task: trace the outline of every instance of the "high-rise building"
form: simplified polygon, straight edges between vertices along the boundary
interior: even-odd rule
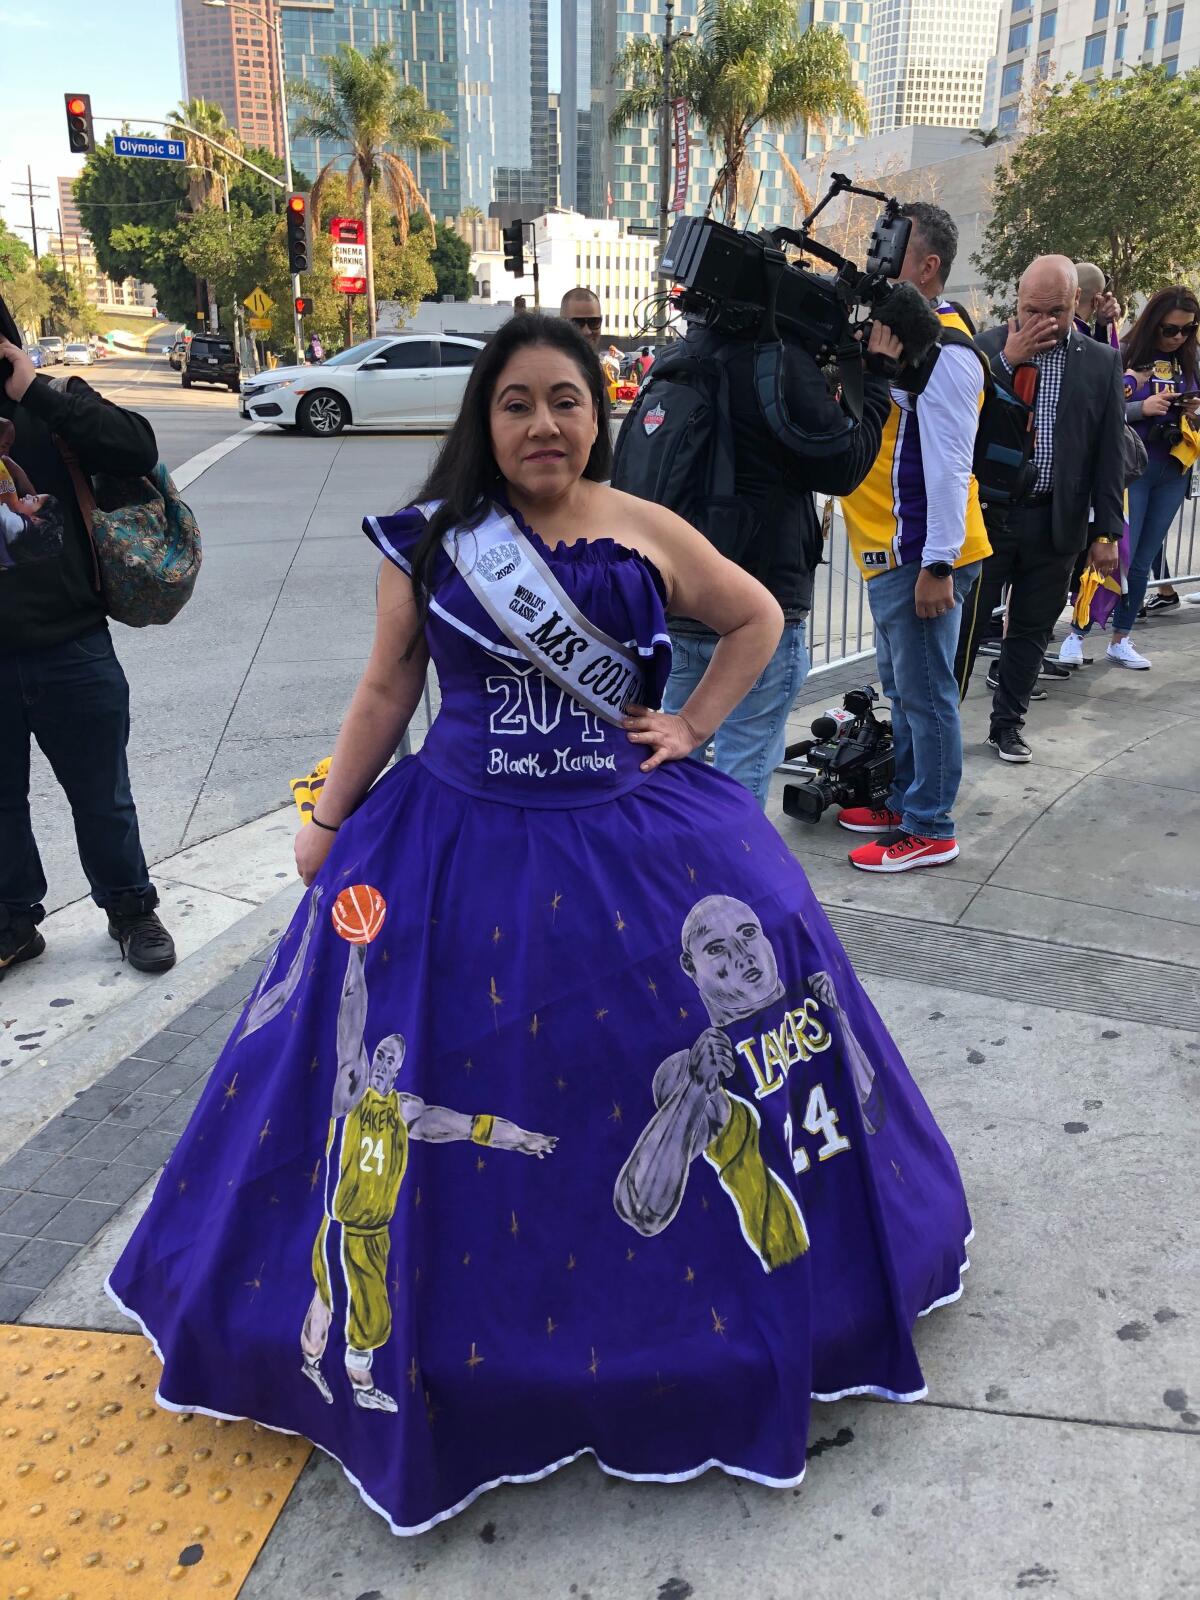
[[[1114,75],[1142,63],[1161,65],[1172,75],[1200,66],[1200,5],[1190,0],[1017,0],[1004,0],[1000,16],[983,125],[1007,132],[1017,127],[1023,96],[1038,83],[1060,81],[1069,74],[1086,80],[1105,75]]]
[[[276,0],[239,0],[239,7],[206,7],[201,0],[177,0],[182,73],[185,99],[201,99],[221,106],[228,121],[247,145],[267,148],[282,157],[283,149],[278,76],[278,60],[275,37],[267,23],[277,18]]]
[[[867,100],[872,0],[802,0],[800,7],[800,22],[805,29],[817,25],[835,28],[846,40],[854,85]],[[861,136],[861,131],[841,118],[834,118],[823,127],[812,124],[807,130],[803,154],[808,157],[853,143]]]
[[[872,0],[868,97],[871,133],[877,134],[908,125],[975,127],[982,116],[987,65],[995,46],[995,29],[1001,0]]]
[[[62,238],[69,241],[85,233],[73,189],[74,177],[58,177],[57,182],[58,208],[58,216]]]

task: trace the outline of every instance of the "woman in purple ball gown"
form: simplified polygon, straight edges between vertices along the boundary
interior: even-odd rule
[[[772,1487],[801,1480],[811,1401],[865,1393],[912,1401],[925,1392],[911,1336],[916,1317],[959,1293],[970,1221],[954,1158],[797,865],[747,791],[691,756],[757,679],[781,631],[776,602],[673,514],[605,487],[611,453],[603,378],[595,356],[565,321],[514,317],[482,353],[419,506],[365,524],[383,555],[375,646],[342,728],[314,823],[299,832],[296,858],[309,892],[275,952],[109,1285],[161,1354],[163,1405],[242,1417],[306,1435],[332,1455],[397,1533],[427,1530],[497,1483],[538,1479],[585,1452],[622,1477],[678,1482],[716,1466]],[[654,710],[670,667],[666,610],[700,618],[722,636],[709,671],[679,717]],[[438,669],[443,707],[421,751],[381,774],[418,701],[430,654]]]

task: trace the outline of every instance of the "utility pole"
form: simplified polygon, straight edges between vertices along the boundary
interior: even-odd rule
[[[58,233],[60,253],[61,268],[64,276],[66,275],[66,267],[65,244],[63,233],[63,227],[61,209],[56,210],[58,225]]]
[[[32,236],[32,245],[35,261],[39,258],[38,237],[35,204],[35,200],[50,198],[50,191],[43,186],[33,184],[31,167],[27,165],[27,179],[25,185],[13,185],[13,194],[28,200],[30,216],[29,230]]]

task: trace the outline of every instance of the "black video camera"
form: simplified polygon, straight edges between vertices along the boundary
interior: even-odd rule
[[[873,709],[879,697],[873,686],[868,685],[845,693],[842,716],[827,714],[812,722],[813,739],[788,748],[787,760],[803,760],[813,775],[806,783],[785,785],[782,808],[787,815],[815,825],[830,805],[885,808],[895,775],[894,748],[890,723],[878,720]]]
[[[779,226],[756,234],[742,233],[706,217],[687,216],[676,221],[657,271],[673,282],[672,300],[689,320],[734,337],[778,336],[799,341],[820,365],[843,358],[851,351],[861,356],[864,344],[854,336],[865,328],[871,312],[879,310],[900,291],[895,283],[903,264],[912,224],[902,213],[900,203],[878,191],[856,187],[845,175],[835,173],[827,193],[797,230]],[[844,192],[885,202],[871,234],[864,269],[810,236],[813,222],[829,202]],[[919,323],[926,342],[924,351],[906,347],[906,363],[916,362],[936,340],[939,324],[912,286],[900,294],[900,303],[915,300],[927,316]],[[788,245],[832,266],[833,273],[820,272],[786,259]],[[919,315],[917,307],[908,304],[906,322]],[[858,318],[859,308],[866,308],[867,317]]]

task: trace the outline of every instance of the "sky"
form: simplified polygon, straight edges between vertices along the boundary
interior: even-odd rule
[[[0,39],[4,40],[0,75],[0,217],[28,243],[30,239],[28,201],[13,194],[14,185],[25,182],[27,163],[32,169],[33,182],[51,191],[36,203],[39,231],[56,229],[57,177],[77,175],[83,163],[68,150],[64,98],[66,93],[90,93],[98,139],[113,128],[115,120],[127,119],[136,127],[164,117],[182,98],[176,0],[0,0]],[[550,88],[557,89],[559,78],[559,4],[551,0],[549,38]]]
[[[0,79],[0,217],[28,243],[29,203],[11,192],[15,184],[25,182],[27,163],[32,167],[34,184],[49,188],[51,196],[37,203],[39,229],[56,229],[57,177],[77,174],[84,163],[68,151],[64,94],[90,93],[98,138],[115,125],[100,118],[162,119],[182,95],[175,0],[0,0],[0,37],[4,40]]]

